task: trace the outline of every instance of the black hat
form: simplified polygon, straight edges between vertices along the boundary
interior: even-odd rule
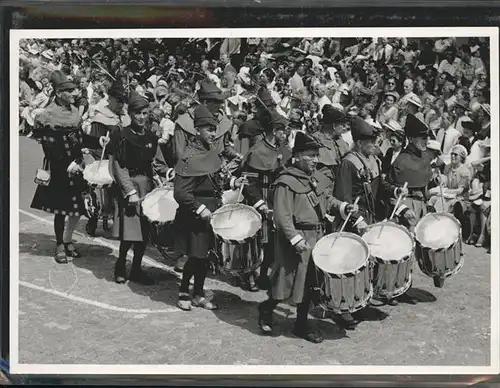
[[[473,131],[474,133],[479,132],[480,132],[481,128],[481,126],[480,124],[476,122],[471,120],[466,120],[468,121],[462,121],[461,126],[462,124],[462,127]]]
[[[210,100],[223,101],[224,97],[221,91],[215,84],[212,80],[206,78],[200,82],[200,88],[198,91],[198,95],[200,100]]]
[[[315,139],[304,133],[300,131],[296,133],[294,145],[293,149],[293,153],[296,153],[304,151],[313,150],[318,150],[322,147],[321,146]]]
[[[361,140],[373,140],[377,138],[378,134],[378,130],[366,122],[366,121],[359,117],[354,117],[351,126],[351,133],[354,141]]]
[[[324,124],[330,124],[347,121],[348,119],[347,115],[342,111],[336,108],[329,104],[326,104],[322,109],[322,115],[323,119],[322,120]]]
[[[108,91],[108,95],[114,97],[118,100],[124,101],[125,103],[128,99],[128,96],[126,91],[121,81],[117,80],[111,85],[111,86]]]
[[[63,91],[64,90],[71,90],[76,88],[77,87],[64,73],[59,70],[55,70],[51,75],[50,79],[52,84],[55,90]]]
[[[194,126],[197,127],[208,126],[215,127],[217,126],[217,122],[212,114],[205,105],[199,104],[196,108],[194,114]]]
[[[128,111],[131,112],[137,112],[149,106],[149,101],[134,90],[131,90],[131,92],[128,101]]]
[[[427,138],[429,135],[429,130],[427,126],[413,114],[408,114],[405,125],[404,129],[407,137],[412,138],[420,137]]]

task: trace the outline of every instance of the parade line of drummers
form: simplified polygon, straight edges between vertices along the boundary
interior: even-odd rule
[[[51,76],[55,99],[36,115],[33,136],[42,145],[45,156],[43,166],[36,174],[37,187],[31,207],[55,214],[56,263],[68,263],[68,259],[82,256],[72,241],[73,233],[82,214],[94,222],[104,207],[113,212],[112,234],[120,240],[119,253],[114,269],[115,283],[136,282],[148,285],[155,281],[140,266],[153,228],[162,223],[171,223],[175,250],[188,259],[183,264],[177,306],[188,312],[195,306],[210,310],[217,309],[216,300],[204,290],[207,273],[214,260],[227,270],[240,276],[250,291],[267,290],[269,298],[258,307],[258,324],[263,334],[273,334],[273,311],[279,302],[287,301],[297,306],[294,334],[314,343],[323,341],[322,334],[307,322],[311,304],[332,312],[345,329],[354,329],[357,323],[351,314],[366,307],[375,300],[392,305],[401,300],[415,304],[416,300],[409,296],[414,262],[439,288],[463,266],[461,225],[450,212],[437,212],[428,206],[429,188],[437,191],[435,169],[442,165],[425,124],[410,113],[403,128],[392,129],[408,142],[383,175],[381,162],[376,155],[378,130],[360,117],[351,118],[331,105],[325,105],[321,111],[321,129],[310,135],[297,130],[290,145],[288,120],[277,112],[267,88],[258,90],[254,117],[245,123],[248,136],[248,150],[243,154],[236,152],[230,137],[231,122],[222,111],[224,95],[210,79],[201,80],[195,102],[176,122],[172,154],[165,156],[149,126],[149,101],[116,81],[108,91],[107,105],[95,115],[89,131],[83,131],[79,111],[74,105],[76,85],[57,69]],[[451,165],[459,165],[467,154],[459,144],[451,150]],[[354,145],[350,148],[340,135],[349,127]],[[127,274],[126,257],[131,248],[133,253],[131,270]]]

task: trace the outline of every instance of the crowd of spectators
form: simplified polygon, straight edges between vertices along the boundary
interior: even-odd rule
[[[50,73],[57,68],[70,76],[79,87],[76,104],[81,113],[83,129],[87,128],[100,101],[107,98],[107,91],[114,80],[121,80],[123,84],[149,99],[151,103],[151,128],[166,146],[171,141],[177,117],[195,103],[199,81],[208,77],[226,94],[225,111],[234,122],[233,139],[237,144],[239,127],[255,113],[253,101],[258,88],[264,86],[269,90],[277,110],[289,119],[290,145],[297,131],[315,132],[320,126],[322,108],[328,104],[352,116],[359,116],[380,130],[379,155],[386,171],[405,145],[404,125],[409,112],[415,115],[430,128],[429,148],[447,164],[436,174],[435,187],[431,188],[429,204],[440,210],[453,212],[460,221],[468,225],[465,242],[479,246],[486,245],[490,224],[491,185],[490,170],[490,50],[488,38],[445,38],[433,39],[379,38],[308,38],[286,39],[277,38],[171,39],[24,39],[20,45],[20,92],[19,99],[20,133],[29,135],[37,112],[49,103],[52,95]],[[353,145],[349,130],[348,126],[342,135],[348,144]]]

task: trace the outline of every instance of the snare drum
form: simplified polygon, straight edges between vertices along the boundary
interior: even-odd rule
[[[102,160],[98,161],[94,161],[86,166],[83,172],[83,177],[91,187],[96,188],[104,188],[109,187],[113,184],[114,180],[110,172],[109,160]]]
[[[252,207],[242,204],[228,204],[223,206],[213,213],[211,221],[211,225],[217,238],[221,240],[222,244],[221,252],[222,254],[222,260],[221,272],[229,275],[236,276],[245,275],[253,272],[261,265],[263,258],[263,254],[258,233],[262,226],[262,218],[258,211]]]
[[[374,289],[374,296],[390,300],[402,295],[408,290],[411,284],[412,266],[412,261],[414,250],[414,241],[407,229],[392,222],[381,222],[370,226],[370,228],[362,237],[366,242],[370,249],[372,268],[372,281]]]
[[[144,216],[150,221],[151,227],[151,239],[153,244],[158,247],[168,247],[173,245],[173,238],[172,227],[178,207],[179,207],[173,196],[173,188],[171,184],[157,188],[146,195],[141,205]]]
[[[312,252],[313,259],[316,269],[319,290],[322,297],[320,304],[324,309],[338,313],[352,313],[362,309],[367,306],[373,294],[373,286],[371,282],[369,261],[370,257],[370,251],[366,242],[360,237],[352,233],[343,232],[339,233],[333,233],[323,237],[316,244]]]
[[[87,212],[88,218],[101,217],[105,218],[113,213],[113,201],[110,189],[114,181],[109,169],[110,169],[109,160],[102,160],[100,161],[94,161],[86,166],[83,172],[83,176],[88,185],[88,193],[85,198],[85,204]]]
[[[461,225],[459,221],[449,213],[427,213],[418,223],[415,229],[416,243],[416,247],[415,254],[419,267],[424,274],[434,279],[436,287],[441,287],[445,278],[451,277],[460,271],[464,263],[464,258],[461,254],[462,249],[461,230]],[[436,283],[436,279],[442,279],[441,284]]]

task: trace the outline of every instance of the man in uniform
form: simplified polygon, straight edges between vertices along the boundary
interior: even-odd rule
[[[249,151],[245,159],[242,172],[249,179],[249,185],[243,189],[243,193],[249,205],[253,206],[263,214],[262,239],[264,258],[260,268],[260,274],[256,286],[253,273],[249,278],[248,284],[250,291],[256,291],[260,288],[266,290],[269,286],[269,280],[267,274],[274,255],[274,233],[272,221],[268,215],[272,208],[273,192],[270,188],[278,173],[291,157],[291,153],[286,146],[286,138],[287,120],[277,112],[273,110],[266,113],[267,119],[262,119],[264,139],[253,146]]]
[[[217,130],[215,137],[214,148],[219,155],[229,160],[238,159],[242,159],[242,156],[235,151],[231,143],[231,139],[230,135],[232,126],[232,122],[222,111],[224,96],[220,89],[209,79],[204,79],[200,84],[198,95],[200,103],[206,107],[217,121]],[[194,124],[194,113],[195,107],[178,118],[175,123],[173,144],[174,152],[174,160],[177,164],[186,157],[186,150],[189,143],[193,142],[196,137],[196,130]],[[175,267],[176,271],[181,272],[188,257],[180,256]]]
[[[398,157],[393,164],[386,178],[391,187],[394,204],[401,191],[402,186],[407,182],[407,189],[403,200],[396,210],[395,215],[401,224],[413,231],[417,223],[427,212],[427,208],[426,204],[428,196],[427,189],[433,177],[433,171],[431,165],[435,157],[433,153],[429,151],[427,147],[429,130],[425,124],[413,115],[409,115],[406,121],[405,131],[408,139],[408,146],[402,150]],[[441,278],[434,279],[435,284],[443,283]],[[415,300],[410,298],[409,302],[415,304]]]
[[[310,135],[321,145],[317,169],[330,179],[331,183],[331,193],[333,193],[333,188],[336,175],[336,170],[340,164],[341,158],[349,152],[349,146],[341,136],[348,122],[348,116],[342,111],[335,108],[331,105],[327,104],[322,108],[322,124],[320,130]]]
[[[312,249],[316,243],[323,235],[323,224],[325,214],[341,207],[348,211],[355,210],[353,205],[341,202],[326,193],[330,181],[323,174],[315,170],[321,145],[308,135],[298,132],[295,140],[293,155],[296,161],[292,166],[282,171],[273,185],[274,189],[274,218],[276,227],[275,256],[270,277],[271,285],[268,295],[269,299],[259,305],[259,325],[263,334],[272,334],[272,312],[279,302],[291,298],[293,302],[297,304],[297,318],[294,330],[295,335],[314,343],[318,343],[323,341],[321,333],[309,327],[307,319],[312,295],[311,288],[315,286],[315,272],[314,264],[311,258]]]
[[[351,204],[359,197],[360,216],[349,221],[345,230],[350,232],[362,234],[368,225],[378,222],[385,218],[386,207],[382,203],[390,190],[388,183],[382,178],[381,161],[374,155],[377,150],[376,143],[378,133],[374,127],[358,117],[353,120],[352,129],[353,138],[355,142],[353,150],[346,155],[342,161],[339,169],[334,193],[336,198]],[[354,319],[349,313],[343,316],[349,327],[354,327]],[[340,213],[342,219],[346,219],[347,213],[341,206]],[[402,189],[397,189],[398,194]]]

